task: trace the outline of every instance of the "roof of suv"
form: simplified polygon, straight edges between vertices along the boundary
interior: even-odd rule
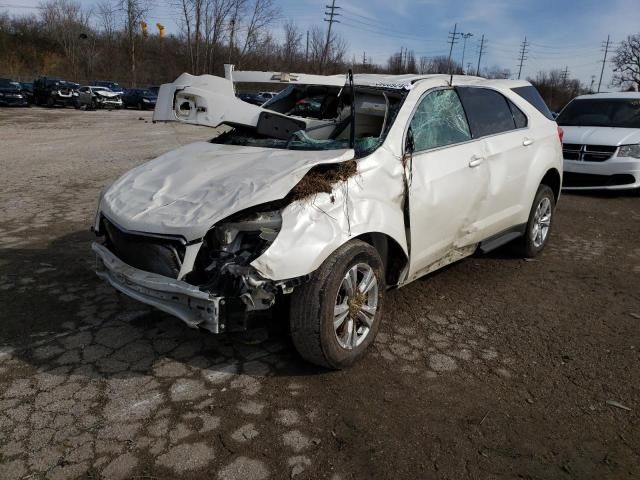
[[[344,86],[347,80],[345,74],[341,74],[326,76],[322,75],[252,71],[240,71],[232,70],[231,76],[232,81],[236,83],[270,83],[298,85],[311,85]],[[354,84],[359,86],[382,87],[401,89],[407,89],[417,82],[430,81],[437,85],[448,83],[451,78],[449,74],[437,74],[419,75],[415,74],[395,75],[365,74],[354,74]],[[487,79],[481,77],[462,75],[453,75],[453,85],[481,85],[511,88],[530,85],[528,81],[522,80]]]
[[[577,99],[640,99],[640,92],[612,92],[608,93],[602,93],[590,94],[582,95],[575,98]]]

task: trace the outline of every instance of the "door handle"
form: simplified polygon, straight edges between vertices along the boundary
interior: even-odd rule
[[[473,155],[475,156],[472,156],[470,161],[469,164],[468,164],[470,168],[473,168],[478,166],[484,162],[485,158],[481,156]]]
[[[533,144],[534,142],[534,140],[533,139],[525,138],[523,141],[523,146],[529,146]]]

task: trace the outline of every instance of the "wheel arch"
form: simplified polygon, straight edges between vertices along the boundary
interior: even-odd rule
[[[541,180],[539,184],[544,184],[550,187],[554,194],[554,198],[557,203],[560,194],[561,186],[561,178],[560,174],[556,168],[550,168],[545,174]]]
[[[385,280],[388,286],[395,286],[399,284],[403,273],[408,265],[409,260],[403,249],[398,242],[388,235],[380,232],[368,232],[360,235],[354,238],[364,241],[375,248],[382,259],[385,271]]]

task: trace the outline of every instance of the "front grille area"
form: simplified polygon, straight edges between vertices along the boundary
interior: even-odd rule
[[[106,247],[121,260],[131,266],[141,270],[177,279],[184,257],[186,247],[179,241],[124,232],[103,216],[102,224],[106,239]]]
[[[563,146],[563,155],[565,159],[570,160],[597,162],[602,162],[607,160],[612,157],[618,147],[614,146],[596,145],[586,145],[565,143]]]
[[[569,172],[564,172],[563,177],[563,187],[595,187],[618,186],[632,184],[635,182],[635,177],[630,174],[601,175]]]

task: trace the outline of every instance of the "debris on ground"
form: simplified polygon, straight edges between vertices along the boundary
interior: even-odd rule
[[[619,402],[612,400],[608,400],[606,403],[607,405],[621,409],[629,411],[632,409],[624,405]]]
[[[301,200],[319,193],[331,193],[335,184],[341,181],[345,181],[357,174],[357,162],[353,159],[342,163],[334,164],[319,165],[311,169],[291,191],[290,196],[292,201]]]

